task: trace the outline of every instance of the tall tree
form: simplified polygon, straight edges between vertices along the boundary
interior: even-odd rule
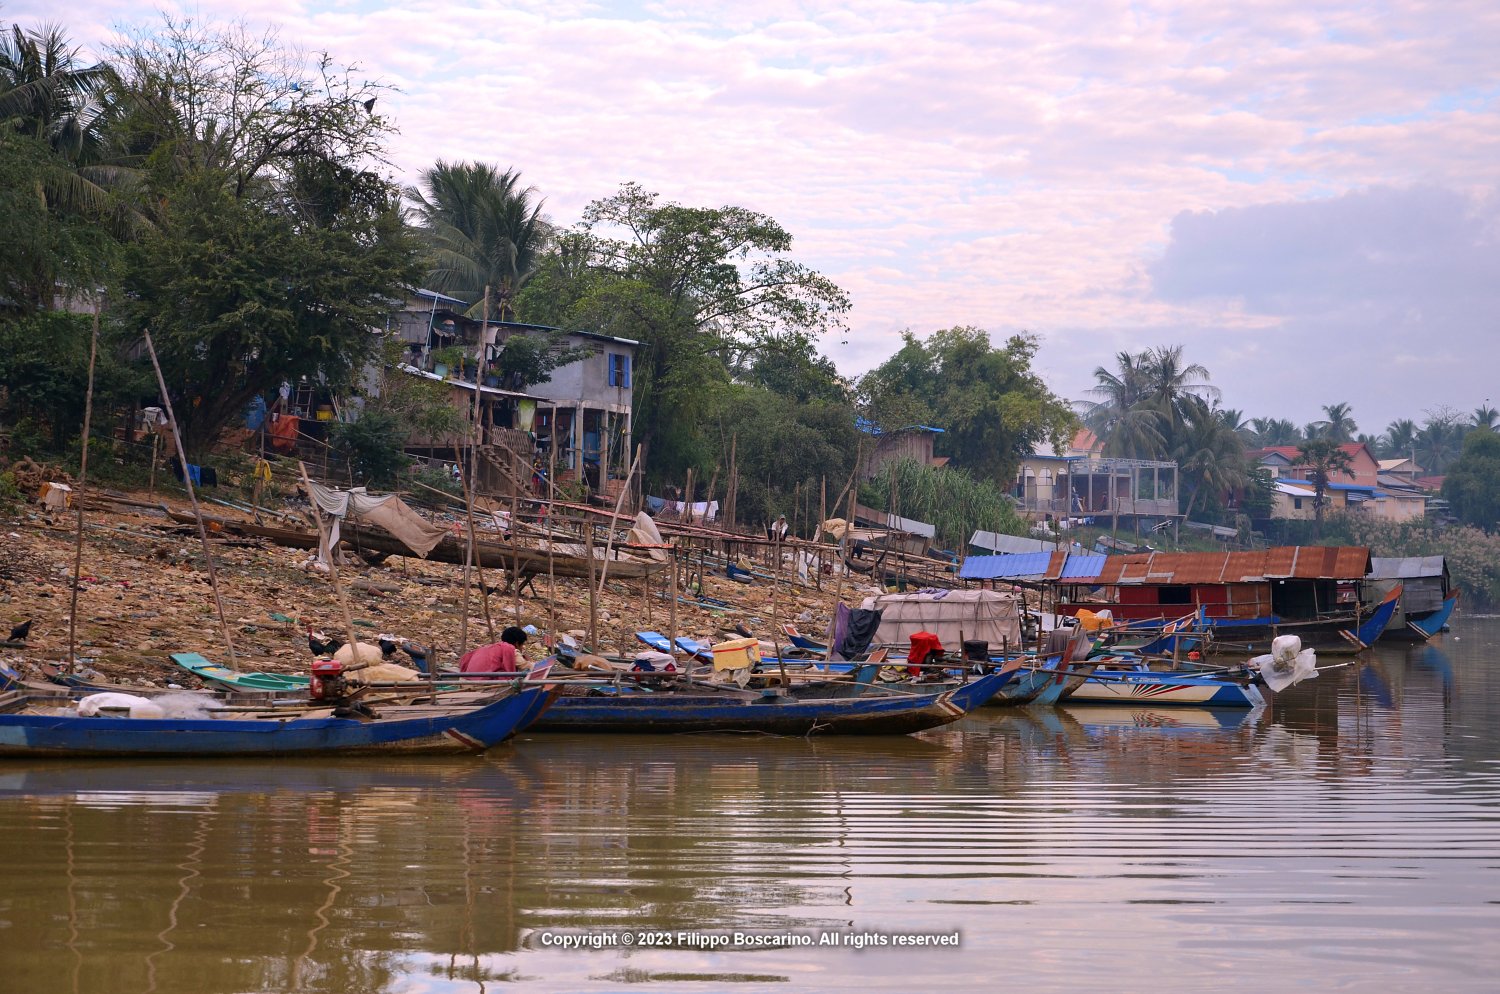
[[[1469,423],[1472,428],[1481,428],[1495,431],[1500,423],[1500,412],[1486,403],[1474,409]]]
[[[1183,425],[1174,454],[1183,480],[1183,492],[1187,498],[1183,513],[1190,517],[1196,509],[1211,507],[1232,492],[1244,489],[1249,481],[1249,469],[1244,442],[1226,420],[1206,402],[1194,395],[1182,400]]]
[[[1386,458],[1411,458],[1415,450],[1418,427],[1412,419],[1398,419],[1388,425],[1383,435],[1383,450]]]
[[[1089,393],[1097,399],[1084,410],[1085,423],[1102,439],[1106,454],[1140,458],[1163,458],[1175,448],[1186,419],[1189,400],[1217,401],[1220,392],[1210,384],[1210,374],[1203,365],[1184,361],[1184,346],[1158,346],[1136,354],[1118,353],[1114,370],[1099,366],[1094,372],[1096,387]]]
[[[377,174],[390,124],[373,110],[380,87],[360,81],[322,55],[308,80],[304,60],[269,36],[252,36],[239,27],[216,30],[168,20],[161,31],[134,37],[117,50],[125,110],[119,123],[150,165],[139,192],[155,226],[127,253],[121,270],[119,315],[126,335],[151,329],[191,454],[200,454],[254,395],[306,377],[337,391],[350,388],[374,353],[389,302],[417,277],[416,246],[402,220],[396,189]]]
[[[1427,412],[1422,426],[1416,434],[1416,447],[1418,462],[1429,474],[1442,475],[1458,453],[1463,443],[1466,430],[1458,413],[1449,408],[1441,407]]]
[[[1340,444],[1352,441],[1358,426],[1352,417],[1351,406],[1346,401],[1322,407],[1327,419],[1319,423],[1318,437],[1327,439]]]
[[[1258,444],[1265,447],[1284,446],[1296,446],[1306,439],[1300,428],[1291,420],[1279,418],[1254,418],[1251,423],[1255,430]]]
[[[521,296],[517,310],[528,318],[640,341],[633,384],[635,437],[650,450],[653,477],[677,480],[689,465],[702,466],[717,455],[717,442],[705,432],[729,379],[732,355],[792,331],[814,336],[841,325],[849,298],[832,281],[789,257],[793,237],[771,217],[738,207],[698,208],[668,202],[635,184],[626,184],[617,194],[589,204],[578,231],[563,240]]]
[[[1297,466],[1306,472],[1309,482],[1314,486],[1315,538],[1321,539],[1325,513],[1328,502],[1327,491],[1333,475],[1352,472],[1352,462],[1349,454],[1340,448],[1339,444],[1327,438],[1316,438],[1303,443],[1299,448]]]
[[[1009,487],[1020,459],[1045,445],[1060,449],[1077,422],[1068,405],[1052,394],[1031,367],[1037,346],[1035,337],[1015,335],[996,348],[985,331],[970,326],[940,330],[924,341],[905,331],[902,347],[892,358],[859,380],[858,399],[870,419],[887,431],[921,423],[944,429],[937,446],[976,479],[992,481],[1003,489]]]
[[[532,187],[522,186],[520,173],[481,163],[449,163],[441,160],[423,173],[421,189],[409,188],[407,196],[413,203],[430,256],[428,281],[432,288],[469,302],[471,316],[479,316],[485,286],[492,289],[493,314],[503,321],[513,316],[515,297],[536,272],[551,237],[551,228],[542,215],[543,202]]]
[[[1454,514],[1462,522],[1489,530],[1500,526],[1500,435],[1491,430],[1476,428],[1466,434],[1461,454],[1448,471],[1443,486],[1442,493]]]

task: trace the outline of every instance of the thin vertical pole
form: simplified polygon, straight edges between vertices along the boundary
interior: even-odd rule
[[[481,395],[482,369],[485,346],[484,341],[489,315],[490,288],[487,284],[484,289],[481,330],[480,328],[474,387],[474,400],[469,429],[469,459],[463,488],[468,525],[468,534],[463,575],[462,611],[460,630],[460,656],[467,651],[468,624],[472,562],[476,557],[475,543],[477,539],[473,511],[472,490],[476,471]],[[485,607],[487,612],[489,605],[485,596]]]
[[[590,651],[598,652],[597,625],[597,593],[594,582],[596,566],[594,554],[595,550],[594,525],[592,521],[585,519],[585,543],[588,566],[587,572],[588,576],[589,644]]]
[[[351,656],[351,663],[361,663],[361,659],[357,647],[358,641],[352,618],[351,612],[344,594],[338,570],[336,546],[330,544],[328,532],[323,513],[313,496],[309,478],[304,464],[300,459],[298,465],[320,533],[320,544],[328,549],[329,556],[330,576],[347,634]]]
[[[190,501],[206,561],[212,591],[231,668],[237,668],[237,660],[219,590],[214,561],[208,541],[205,524],[187,466],[186,456],[178,425],[156,351],[149,330],[145,329],[143,334],[159,387],[183,473],[183,479]]]
[[[75,552],[69,615],[69,628],[67,669],[71,674],[76,658],[76,623],[84,532],[83,512],[84,492],[86,487],[91,425],[92,404],[95,382],[95,371],[100,315],[100,304],[96,296],[92,326],[80,463],[80,471],[76,490],[73,495],[76,513]]]
[[[614,545],[614,536],[626,491],[626,487],[622,486],[618,495],[609,528],[604,560],[599,581],[599,594],[603,593]],[[630,476],[634,475],[641,456],[641,447],[638,443],[628,471],[627,484]]]

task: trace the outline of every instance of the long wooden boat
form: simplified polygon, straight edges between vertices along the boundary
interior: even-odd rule
[[[521,576],[553,575],[574,578],[589,578],[602,568],[604,559],[597,557],[591,574],[588,558],[554,551],[550,558],[546,550],[481,539],[475,543],[475,555],[478,566],[510,572],[519,569]],[[249,537],[259,537],[290,548],[317,549],[320,536],[314,531],[263,525],[236,519],[204,515],[205,521],[213,524],[218,531]],[[398,539],[379,529],[365,525],[343,530],[340,543],[360,554],[381,558],[392,555],[413,556],[413,552]],[[646,577],[663,569],[667,563],[618,557],[609,560],[609,576],[622,579]],[[463,566],[467,542],[458,534],[448,534],[428,553],[427,560]],[[180,523],[192,523],[196,519],[190,514],[168,509],[169,518]]]
[[[382,706],[374,718],[335,717],[330,709],[291,711],[285,708],[219,710],[207,718],[175,718],[81,717],[73,709],[73,699],[18,691],[0,694],[0,756],[178,757],[371,755],[479,752],[514,735],[526,720],[536,718],[540,699],[556,695],[555,687],[511,685],[474,701]]]
[[[1286,622],[1274,618],[1234,619],[1208,618],[1202,630],[1207,636],[1202,651],[1209,654],[1255,655],[1270,652],[1273,639],[1282,635],[1297,635],[1305,648],[1312,648],[1322,655],[1352,655],[1369,648],[1386,630],[1396,609],[1402,588],[1396,586],[1363,620],[1350,615],[1337,618],[1298,622]]]
[[[749,732],[784,735],[879,735],[908,734],[952,723],[989,698],[1012,677],[1008,672],[983,675],[955,688],[927,694],[871,691],[857,695],[825,696],[819,687],[784,693],[753,694],[714,690],[695,685],[692,689],[655,691],[605,688],[579,696],[562,696],[533,726],[536,731],[659,733],[706,732]]]
[[[1383,637],[1392,640],[1419,641],[1427,641],[1439,634],[1448,623],[1457,605],[1461,593],[1456,590],[1444,598],[1441,607],[1434,611],[1419,615],[1406,614],[1404,627],[1392,623],[1385,631]]]

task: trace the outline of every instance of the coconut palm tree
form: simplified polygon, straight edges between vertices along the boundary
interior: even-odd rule
[[[1177,460],[1185,491],[1189,496],[1184,513],[1190,517],[1196,508],[1208,507],[1211,499],[1220,498],[1247,485],[1249,472],[1245,444],[1237,432],[1206,401],[1189,394],[1181,403],[1183,422],[1174,456]]]
[[[1327,438],[1316,438],[1308,441],[1299,446],[1297,466],[1305,472],[1310,483],[1314,486],[1315,540],[1320,539],[1327,502],[1327,491],[1332,475],[1352,472],[1352,462],[1348,453],[1339,447],[1339,443]]]
[[[1267,447],[1296,445],[1305,440],[1302,431],[1295,423],[1287,419],[1277,418],[1254,418],[1251,422],[1260,445]]]
[[[41,193],[51,209],[107,222],[116,235],[128,235],[140,217],[110,202],[110,188],[125,185],[132,174],[112,161],[109,124],[113,121],[119,87],[115,72],[105,63],[85,65],[77,48],[70,45],[60,27],[48,26],[29,32],[14,24],[8,33],[0,33],[0,125],[45,145],[53,154],[53,160],[40,177]]]
[[[1416,423],[1410,419],[1399,419],[1390,423],[1383,434],[1384,452],[1387,458],[1404,458],[1413,456],[1418,429]]]
[[[1345,443],[1353,440],[1354,434],[1357,430],[1357,425],[1351,415],[1351,405],[1345,402],[1323,406],[1327,420],[1320,422],[1319,437],[1326,438],[1336,443]]]
[[[1416,435],[1416,449],[1418,462],[1429,474],[1442,475],[1458,455],[1468,428],[1453,415],[1439,414],[1428,418]]]
[[[1500,421],[1500,412],[1486,403],[1477,407],[1471,415],[1470,426],[1474,428],[1484,428],[1492,431],[1497,430],[1497,421]]]
[[[484,288],[489,285],[496,307],[493,313],[503,320],[509,315],[513,298],[535,272],[551,236],[551,227],[542,215],[542,204],[534,188],[522,186],[520,173],[481,163],[449,163],[440,160],[422,175],[422,189],[407,190],[431,254],[430,282],[435,289],[471,303],[470,315],[480,313]]]

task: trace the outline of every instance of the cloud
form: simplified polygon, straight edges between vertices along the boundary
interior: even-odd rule
[[[272,0],[250,16],[282,24],[284,38],[358,64],[401,87],[380,104],[401,129],[390,155],[406,182],[437,158],[480,159],[519,169],[562,223],[630,179],[683,204],[738,204],[772,215],[794,234],[796,256],[840,282],[853,296],[849,335],[826,346],[844,373],[859,373],[888,356],[902,327],[922,332],[963,324],[1042,335],[1041,364],[1059,392],[1075,397],[1089,385],[1089,372],[1121,349],[1179,341],[1224,384],[1251,368],[1256,411],[1281,401],[1268,391],[1278,335],[1341,333],[1352,338],[1326,368],[1354,381],[1382,376],[1390,355],[1416,355],[1405,335],[1473,327],[1493,299],[1472,296],[1494,254],[1461,251],[1490,222],[1500,148],[1500,7],[1491,0],[1455,0],[1438,8],[1412,0],[1250,0],[1185,4],[1163,0],[1078,0],[1068,3],[771,0],[763,4],[708,0],[485,0],[463,5],[435,0]],[[77,0],[64,15],[76,40],[97,48],[117,23],[153,19],[129,0]],[[1484,395],[1461,360],[1454,378],[1415,374],[1379,403],[1423,407],[1437,391]],[[4,15],[27,25],[59,16],[45,0],[11,0]],[[202,17],[242,17],[243,4],[193,0]],[[1360,261],[1358,245],[1378,246],[1389,262]],[[1417,227],[1416,241],[1401,238],[1401,219]]]

